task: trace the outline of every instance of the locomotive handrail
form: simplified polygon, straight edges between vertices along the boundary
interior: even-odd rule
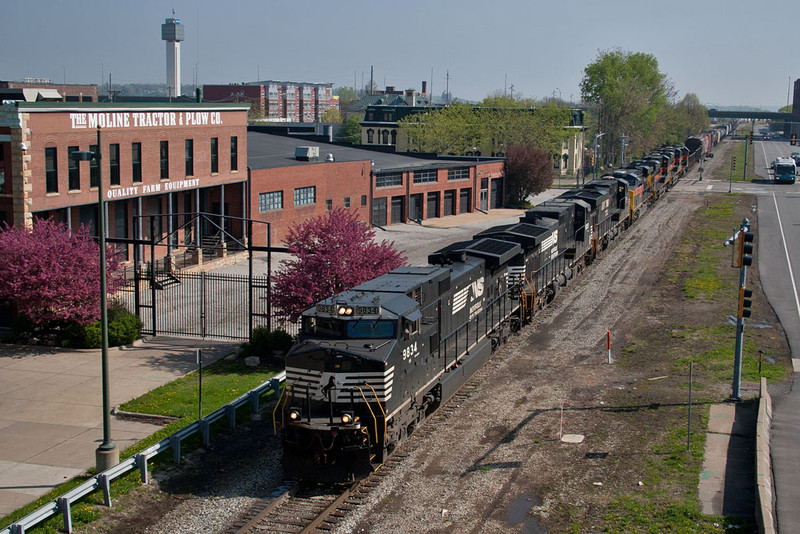
[[[272,413],[273,427],[274,435],[277,435],[277,427],[275,414],[279,406],[282,399],[285,401],[288,397],[288,390],[293,388],[293,384],[288,384],[281,392]],[[281,421],[281,430],[284,426],[284,422],[283,415],[286,411],[282,409],[281,412],[282,416]]]
[[[360,387],[356,385],[355,388],[358,389],[362,397],[374,420],[375,438],[376,446],[378,442],[377,429],[377,419],[372,408],[364,395],[363,391]]]
[[[384,422],[384,441],[385,443],[388,434],[387,430],[386,413],[381,404],[373,387],[369,383],[365,381],[365,385],[372,391],[379,408],[381,410]]]

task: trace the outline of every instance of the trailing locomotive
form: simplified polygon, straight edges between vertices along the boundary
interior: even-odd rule
[[[518,223],[493,227],[476,234],[472,240],[454,243],[430,255],[428,266],[402,267],[325,300],[303,313],[299,340],[286,357],[286,386],[276,409],[276,424],[282,429],[283,465],[288,477],[337,483],[362,478],[383,462],[418,425],[448,399],[488,360],[494,348],[503,342],[511,330],[532,319],[585,265],[640,216],[643,210],[676,182],[696,159],[685,146],[663,148],[616,171],[528,210]]]

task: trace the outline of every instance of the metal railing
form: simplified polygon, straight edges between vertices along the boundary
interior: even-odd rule
[[[253,389],[203,418],[176,432],[141,452],[98,474],[1,530],[0,534],[21,534],[60,513],[63,517],[64,531],[72,533],[71,505],[99,489],[103,490],[105,505],[111,507],[111,481],[139,468],[142,484],[148,484],[147,460],[169,449],[172,449],[174,462],[179,464],[181,456],[181,441],[200,431],[205,447],[210,444],[210,426],[224,417],[228,419],[230,428],[234,430],[236,422],[236,410],[248,403],[252,404],[254,412],[258,412],[261,395],[273,392],[273,398],[277,399],[281,383],[285,381],[285,370],[268,381]]]

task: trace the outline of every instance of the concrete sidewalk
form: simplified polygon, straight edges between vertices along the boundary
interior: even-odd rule
[[[0,517],[25,505],[62,483],[94,466],[96,448],[102,441],[102,403],[100,350],[61,350],[53,348],[0,345]],[[111,406],[116,406],[196,369],[196,348],[203,348],[203,363],[210,363],[236,350],[236,343],[183,338],[158,337],[143,340],[132,347],[110,348],[109,353]],[[111,418],[111,436],[120,452],[160,429],[157,425]]]
[[[710,408],[702,470],[700,474],[698,493],[702,513],[706,515],[738,516],[755,518],[755,442],[757,406],[754,402],[714,404]]]

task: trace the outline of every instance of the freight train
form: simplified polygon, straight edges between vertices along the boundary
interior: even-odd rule
[[[454,243],[429,255],[429,266],[405,266],[324,300],[302,314],[300,338],[286,356],[286,384],[275,411],[274,424],[282,430],[283,466],[288,477],[319,482],[344,482],[365,477],[482,366],[510,333],[532,319],[560,290],[678,180],[699,159],[697,151],[710,150],[711,145],[690,151],[686,146],[666,146],[619,169],[528,210],[517,223],[498,226],[480,232],[471,240]]]

